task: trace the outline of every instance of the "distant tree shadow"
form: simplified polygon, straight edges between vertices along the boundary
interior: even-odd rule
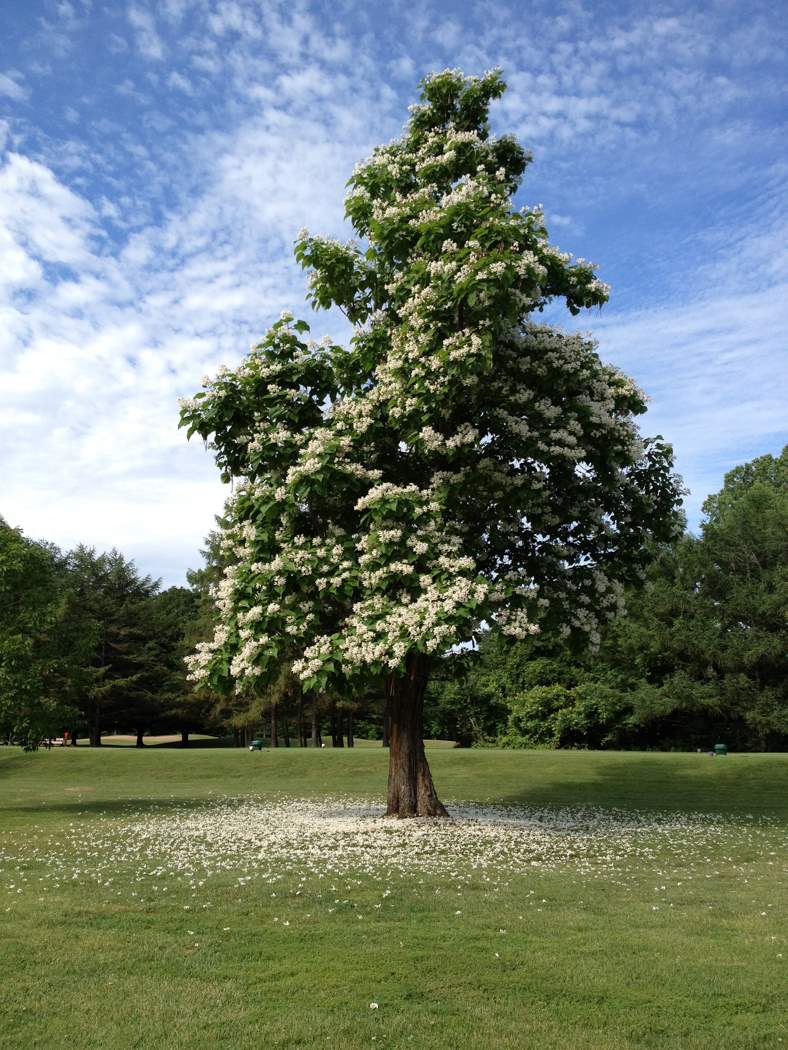
[[[748,763],[750,756],[741,754],[714,759],[705,754],[697,754],[697,765],[688,763],[680,766],[666,763],[661,756],[643,755],[637,764],[630,761],[600,763],[591,776],[573,777],[568,769],[566,777],[556,776],[524,785],[522,790],[500,795],[500,802],[511,805],[568,806],[588,805],[628,809],[693,811],[776,816],[788,820],[788,762],[776,764],[772,776],[766,777],[760,763]]]

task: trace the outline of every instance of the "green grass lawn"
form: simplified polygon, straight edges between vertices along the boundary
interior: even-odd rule
[[[547,852],[526,863],[495,852],[498,831],[471,848],[477,825],[461,820],[443,830],[376,822],[366,852],[352,853],[358,835],[328,818],[345,811],[327,798],[384,799],[387,755],[381,749],[248,751],[234,749],[80,748],[30,754],[0,747],[0,1046],[49,1048],[308,1047],[526,1048],[599,1050],[788,1047],[786,1015],[786,831],[788,827],[788,756],[522,752],[430,750],[430,762],[442,799],[529,808]],[[308,833],[260,847],[253,824],[286,820],[294,798],[307,800]],[[601,807],[614,811],[602,820],[599,840],[586,833],[583,813],[553,833],[559,807]],[[227,862],[217,843],[195,838],[191,823],[226,834]],[[227,798],[252,800],[248,810]]]

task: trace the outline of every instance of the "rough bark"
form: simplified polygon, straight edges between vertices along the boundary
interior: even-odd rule
[[[388,710],[388,705],[383,715],[382,730],[382,745],[385,749],[390,746],[390,724]]]
[[[333,707],[330,717],[330,724],[333,748],[340,748],[344,746],[342,731],[342,714]]]
[[[91,747],[98,747],[102,745],[101,736],[101,714],[99,702],[96,700],[93,716],[93,721],[89,731],[89,741]]]
[[[423,737],[423,705],[429,670],[427,659],[416,654],[408,658],[405,675],[391,675],[388,685],[389,746],[390,751],[387,808],[386,815],[400,818],[415,817],[448,817],[448,813],[436,793],[424,750]]]

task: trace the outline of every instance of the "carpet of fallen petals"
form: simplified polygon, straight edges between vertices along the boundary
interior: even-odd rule
[[[334,878],[353,875],[384,882],[445,877],[458,884],[472,880],[499,883],[512,877],[560,871],[587,880],[607,880],[621,885],[647,874],[663,880],[701,880],[718,874],[721,868],[746,880],[755,861],[776,880],[785,872],[785,827],[767,818],[721,816],[707,813],[661,813],[593,808],[534,808],[452,803],[452,820],[393,820],[382,817],[379,803],[347,798],[310,799],[221,798],[202,804],[168,802],[70,820],[55,833],[33,828],[24,845],[5,849],[0,839],[0,888],[10,895],[71,882],[92,882],[111,892],[130,878],[140,892],[158,897],[173,880],[204,891],[208,880],[221,875],[241,887],[254,879],[274,883],[282,879]]]

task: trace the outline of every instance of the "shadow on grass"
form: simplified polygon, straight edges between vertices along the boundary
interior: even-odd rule
[[[696,811],[777,816],[788,819],[788,763],[774,768],[772,777],[766,778],[756,763],[748,763],[749,755],[742,755],[714,758],[702,754],[692,757],[697,763],[669,767],[658,757],[643,756],[636,766],[632,761],[608,762],[599,765],[592,776],[573,777],[569,776],[549,777],[536,783],[532,780],[520,790],[501,792],[500,801],[506,805],[541,806],[593,806],[632,809]]]
[[[144,745],[147,747],[158,749],[167,749],[188,751],[196,750],[234,748],[241,750],[242,748],[236,744],[233,738],[216,738],[200,740],[191,740],[185,745],[180,741],[175,741],[161,742]]]
[[[146,740],[142,747],[137,747],[136,743],[132,740],[120,742],[112,739],[104,739],[101,749],[93,750],[157,750],[164,749],[180,751],[187,751],[213,749],[235,748],[239,750],[244,749],[238,746],[232,737],[226,738],[191,739],[185,746],[180,740],[166,741],[150,741]],[[89,745],[79,744],[80,749]]]
[[[667,769],[657,761],[644,760],[635,771],[631,762],[611,763],[599,767],[595,775],[547,776],[537,782],[532,779],[514,791],[510,782],[483,798],[452,777],[438,779],[438,787],[451,813],[451,799],[488,803],[528,807],[593,807],[651,811],[708,812],[735,815],[769,816],[788,821],[788,778],[782,770],[768,781],[754,769],[710,770],[707,780],[703,768]],[[43,811],[70,816],[77,814],[85,816],[177,813],[205,807],[228,798],[248,798],[258,795],[271,799],[298,794],[289,783],[280,790],[268,784],[258,793],[240,782],[233,791],[230,785],[211,794],[194,795],[187,792],[174,798],[142,797],[136,792],[120,798],[104,798],[87,793],[36,804],[12,805],[12,812],[39,813]],[[306,790],[305,796],[319,798],[312,790]],[[385,799],[381,791],[380,805],[383,812]],[[728,760],[706,759],[709,763]]]
[[[18,768],[23,767],[29,762],[31,752],[25,752],[15,747],[3,747],[0,751],[0,776],[16,772]]]
[[[49,814],[58,813],[67,816],[134,816],[174,813],[196,810],[210,805],[213,800],[209,798],[184,797],[177,799],[158,799],[131,797],[116,799],[105,799],[85,797],[76,797],[72,799],[56,802],[48,802],[35,805],[14,805],[12,810],[14,814],[23,813]]]
[[[590,805],[605,808],[764,815],[788,820],[788,757],[783,755],[735,755],[715,759],[703,754],[460,751],[436,749],[429,756],[438,792],[451,810],[451,799],[538,807]],[[48,761],[56,756],[4,755],[0,748],[0,773],[6,769],[2,795],[18,774],[18,789],[3,810],[9,814],[49,812],[59,815],[146,812],[180,812],[229,797],[294,797],[361,796],[385,803],[385,753],[376,749],[315,752],[297,748],[235,757],[229,752],[197,755],[194,762],[175,760],[172,750],[161,753],[159,761],[137,763],[125,748],[123,761],[78,761]],[[79,786],[94,784],[96,791]]]

